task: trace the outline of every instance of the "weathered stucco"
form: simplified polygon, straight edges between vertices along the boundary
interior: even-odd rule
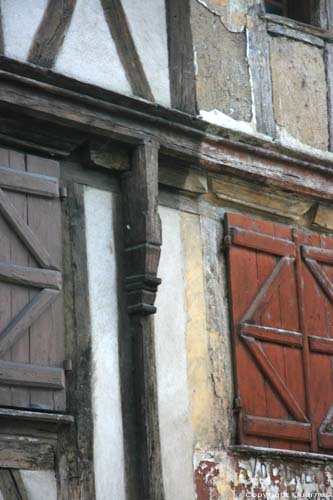
[[[96,500],[107,500],[114,498],[125,500],[124,456],[119,367],[118,348],[118,317],[117,274],[113,223],[112,218],[114,203],[114,195],[108,192],[93,188],[86,188],[84,196],[85,205],[88,270],[89,296],[91,323],[93,370],[91,378],[93,399],[94,437],[94,459],[96,494]]]
[[[20,473],[28,496],[28,500],[57,500],[57,485],[55,473],[52,471],[37,471],[21,470]]]
[[[280,37],[270,39],[270,44],[274,110],[276,120],[278,125],[285,128],[288,133],[300,141],[317,148],[328,149],[328,126],[327,93],[325,70],[323,55],[323,50],[307,44]]]
[[[217,109],[237,120],[251,121],[251,94],[249,78],[249,72],[246,57],[246,42],[244,33],[231,33],[223,25],[219,17],[213,14],[202,5],[195,0],[191,2],[191,22],[196,62],[196,73],[198,109],[208,111]]]
[[[184,272],[181,230],[181,219],[179,211],[161,206],[159,210],[163,226],[163,243],[158,275],[163,279],[156,300],[157,312],[155,319],[155,327],[159,417],[161,441],[162,461],[165,494],[166,500],[175,500],[179,492],[179,479],[181,470],[182,486],[182,500],[193,500],[194,494],[193,467],[192,463],[193,451],[193,441],[189,395],[186,352],[186,318],[183,270]]]
[[[247,498],[273,500],[285,499],[320,498],[331,499],[333,494],[333,468],[332,463],[321,462],[316,463],[306,462],[301,459],[276,458],[255,456],[244,456],[225,452],[213,453],[195,454],[196,477],[195,475],[197,500],[230,500],[234,499],[243,500]]]

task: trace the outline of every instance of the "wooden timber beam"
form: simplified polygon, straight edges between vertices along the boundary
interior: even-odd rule
[[[138,145],[148,137],[154,137],[160,144],[160,154],[176,162],[187,162],[207,170],[222,174],[226,173],[252,180],[277,188],[322,200],[331,200],[333,195],[332,167],[333,161],[327,154],[318,155],[306,152],[294,150],[264,139],[251,137],[246,134],[215,126],[190,116],[149,103],[130,98],[64,77],[55,74],[48,70],[39,69],[0,57],[0,107],[2,114],[10,112],[20,119],[33,119],[35,124],[44,125],[49,129],[53,126],[57,129],[57,144],[61,147],[61,130],[64,144],[68,144],[68,136],[72,134],[83,141],[92,135],[116,141],[132,148]],[[16,130],[19,135],[21,129],[17,123]],[[34,145],[39,140],[34,136]],[[33,126],[32,135],[37,130]]]
[[[43,66],[47,68],[52,68],[63,42],[64,38],[69,26],[75,6],[77,0],[49,0],[48,4],[40,24],[31,45],[28,57],[28,61],[34,64]]]
[[[4,500],[29,500],[28,495],[21,476],[20,472],[16,470],[6,469],[0,469],[0,491]]]
[[[168,39],[169,64],[170,72],[170,83],[171,103],[172,107],[186,113],[195,115],[197,114],[196,93],[195,79],[194,56],[192,35],[190,21],[190,4],[189,0],[166,0]]]
[[[104,15],[121,61],[133,92],[136,96],[141,97],[153,102],[154,98],[147,78],[133,39],[124,9],[120,0],[100,0],[104,11]]]
[[[2,8],[1,3],[0,2],[0,55],[3,55],[4,53],[4,44],[3,27]]]
[[[154,339],[154,325],[151,315],[157,311],[154,305],[158,285],[161,281],[157,277],[161,243],[161,225],[158,213],[158,143],[152,139],[148,141],[136,147],[133,154],[131,170],[122,174],[122,188],[124,208],[125,256],[125,276],[128,312],[133,348],[133,377],[135,400],[135,417],[137,460],[136,464],[138,481],[136,486],[140,490],[137,498],[148,500],[164,500],[159,427]]]

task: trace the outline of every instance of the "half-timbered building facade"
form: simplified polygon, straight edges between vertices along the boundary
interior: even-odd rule
[[[0,0],[0,500],[218,500],[256,498],[333,498],[333,0],[293,1],[273,0]]]

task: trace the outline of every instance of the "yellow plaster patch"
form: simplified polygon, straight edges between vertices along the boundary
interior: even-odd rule
[[[203,274],[202,245],[200,231],[200,221],[198,216],[186,213],[181,213],[181,225],[184,253],[184,272],[186,296],[187,322],[187,336],[186,340],[187,346],[189,387],[190,393],[193,429],[196,447],[207,446],[213,438],[213,427],[211,417],[213,395],[211,382],[208,347],[208,337],[206,321],[206,313]]]

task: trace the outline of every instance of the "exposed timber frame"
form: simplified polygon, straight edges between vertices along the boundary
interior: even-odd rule
[[[10,145],[50,154],[57,157],[65,157],[92,135],[119,142],[129,149],[139,145],[148,137],[153,137],[160,143],[160,157],[178,163],[180,167],[187,165],[195,165],[207,171],[218,173],[229,173],[248,180],[253,180],[302,195],[311,196],[318,200],[331,200],[333,195],[332,170],[333,161],[329,155],[296,150],[265,139],[254,137],[211,124],[182,113],[82,83],[46,70],[0,57],[0,109],[13,118],[9,127],[5,118],[0,120],[0,140]],[[25,120],[30,123],[29,130],[21,126]]]
[[[4,53],[4,43],[3,26],[2,9],[2,7],[0,3],[0,55],[3,55]]]
[[[64,284],[66,339],[66,353],[73,362],[67,374],[68,411],[75,419],[74,425],[63,427],[58,439],[58,445],[56,459],[56,466],[58,474],[59,500],[95,500],[95,489],[93,459],[93,426],[91,385],[92,367],[91,339],[89,305],[89,292],[87,280],[87,265],[84,202],[84,187],[80,184],[64,180],[62,171],[62,182],[66,182],[68,195],[63,202],[64,230],[64,274],[67,278]]]
[[[251,77],[252,95],[254,111],[254,117],[256,124],[257,131],[274,138],[276,133],[273,103],[273,97],[271,76],[270,61],[269,39],[267,34],[266,21],[261,18],[262,9],[261,5],[256,4],[250,10],[247,20],[246,34],[247,34],[247,54]]]
[[[122,174],[122,187],[124,210],[125,256],[125,277],[128,311],[132,345],[134,396],[135,403],[136,455],[137,482],[138,498],[149,500],[164,500],[157,397],[157,384],[155,360],[154,325],[151,315],[157,311],[154,305],[158,285],[161,281],[157,277],[161,243],[161,225],[158,213],[158,155],[159,145],[156,141],[148,139],[134,149],[131,170]]]
[[[209,124],[192,116],[64,77],[48,70],[0,57],[0,140],[9,145],[65,159],[74,151],[84,150],[89,173],[96,165],[103,169],[103,177],[116,172],[121,181],[124,211],[125,253],[125,275],[129,328],[131,333],[134,374],[132,381],[135,386],[135,403],[134,416],[137,440],[136,444],[135,477],[139,478],[137,496],[149,500],[163,500],[162,467],[161,463],[154,350],[154,332],[152,317],[158,284],[157,271],[161,242],[160,225],[157,213],[158,175],[158,163],[166,169],[171,163],[174,174],[195,168],[206,174],[228,174],[247,181],[254,181],[320,201],[330,201],[333,195],[332,156],[293,150],[271,141]],[[12,439],[16,458],[6,464],[0,453],[0,466],[29,468],[54,467],[55,455],[60,476],[60,500],[93,500],[94,488],[92,453],[92,421],[89,388],[89,363],[90,343],[86,284],[77,270],[86,266],[82,188],[74,184],[69,186],[69,197],[63,203],[66,221],[65,272],[74,274],[72,282],[75,290],[64,287],[67,306],[67,331],[75,332],[68,339],[67,352],[73,363],[73,373],[68,375],[70,413],[77,419],[74,426],[70,418],[61,432],[56,455],[55,450],[56,435],[51,444],[42,439],[29,448],[21,439]],[[125,158],[107,161],[96,145],[96,139],[102,143],[121,145],[126,153]],[[47,417],[30,415],[24,418],[35,419],[34,428],[57,426],[55,422],[42,422]],[[208,191],[204,181],[200,186],[199,193]],[[76,394],[77,387],[84,388],[84,392]],[[23,415],[20,411],[16,418],[19,422]],[[67,173],[63,177],[67,182],[71,175]]]
[[[325,48],[325,53],[327,88],[328,88],[327,95],[328,107],[329,129],[329,150],[333,152],[333,39],[326,41]],[[333,3],[329,0],[321,0],[320,3],[324,5],[321,9],[321,14],[320,18],[322,27],[327,29],[331,34],[333,31]]]
[[[77,0],[49,0],[48,4],[40,24],[31,45],[28,57],[28,62],[48,68],[52,68],[63,42],[70,23],[75,6]]]
[[[192,34],[190,22],[190,0],[185,0],[181,1],[175,0],[166,0],[167,18],[168,44],[170,76],[170,83],[171,103],[172,107],[186,113],[196,115],[197,113],[196,92],[195,77],[194,56]]]
[[[100,0],[104,10],[105,18],[111,34],[116,46],[118,54],[122,63],[134,95],[148,100],[154,102],[154,98],[147,78],[132,36],[126,14],[122,5],[121,0]]]

